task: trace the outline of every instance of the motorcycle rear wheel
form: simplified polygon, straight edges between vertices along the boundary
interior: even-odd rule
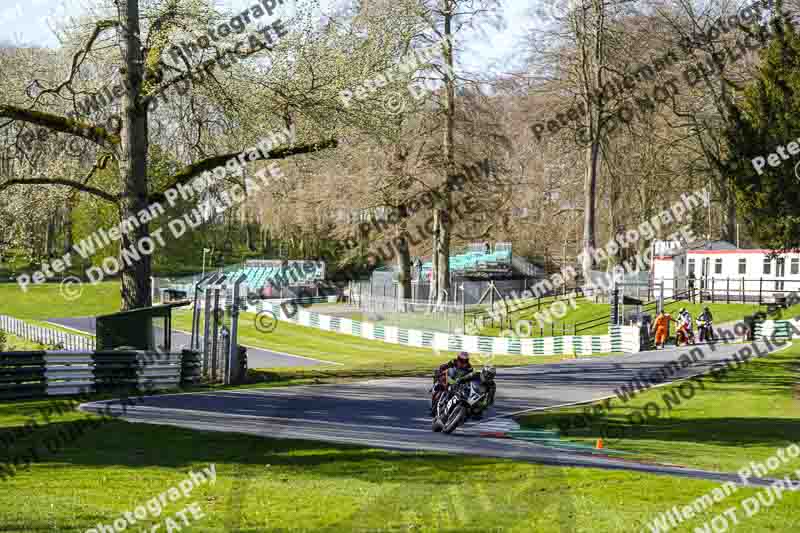
[[[444,426],[439,417],[437,415],[432,422],[432,431],[435,432],[441,432]]]
[[[462,405],[458,405],[453,412],[453,413],[445,426],[444,425],[443,432],[449,434],[453,432],[463,421],[465,417],[466,413],[466,408]]]

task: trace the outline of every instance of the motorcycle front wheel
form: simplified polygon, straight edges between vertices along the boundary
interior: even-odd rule
[[[441,432],[444,426],[440,419],[439,419],[437,415],[432,422],[432,431],[435,432]]]
[[[450,418],[447,423],[443,428],[443,432],[447,434],[452,433],[462,422],[466,414],[466,409],[463,404],[457,406],[454,410]]]

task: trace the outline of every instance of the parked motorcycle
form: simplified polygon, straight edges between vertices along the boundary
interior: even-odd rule
[[[470,417],[480,417],[485,409],[493,402],[495,369],[488,366],[482,369],[480,373],[472,378],[449,387],[447,391],[441,395],[434,409],[432,428],[434,432],[452,433],[455,429],[461,425]],[[453,368],[448,372],[453,372]]]
[[[715,337],[713,329],[712,323],[709,319],[708,321],[704,320],[698,319],[697,323],[699,332],[699,338],[700,342],[706,342],[715,340]]]

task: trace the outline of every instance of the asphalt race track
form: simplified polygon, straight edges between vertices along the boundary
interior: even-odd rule
[[[267,350],[262,348],[247,346],[248,368],[265,368],[311,366],[326,364],[340,365],[336,363]],[[96,330],[95,317],[75,317],[73,318],[60,318],[48,319],[47,322],[94,335]],[[172,348],[177,351],[190,345],[191,334],[172,329]]]
[[[123,419],[134,422],[166,424],[195,429],[253,434],[273,438],[290,438],[355,444],[399,450],[423,450],[513,458],[547,464],[622,469],[725,481],[739,481],[738,475],[708,472],[671,466],[644,464],[585,451],[567,451],[523,441],[482,437],[479,430],[522,411],[603,398],[614,394],[613,390],[641,372],[648,374],[688,352],[685,347],[636,354],[569,361],[553,364],[498,369],[495,410],[483,421],[470,423],[450,435],[431,432],[428,415],[430,378],[381,379],[348,384],[303,386],[206,393],[190,393],[145,397],[134,406],[128,407]],[[680,371],[675,379],[706,373],[712,364],[729,358],[745,344],[716,345],[716,348],[701,344],[704,357],[697,363]],[[123,415],[121,407],[112,400],[81,405],[85,411],[98,411],[110,403],[112,413]],[[758,348],[768,351],[767,345],[759,341]]]

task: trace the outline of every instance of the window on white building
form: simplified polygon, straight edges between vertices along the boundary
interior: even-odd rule
[[[763,274],[767,275],[771,274],[771,262],[769,258],[765,258],[763,264]]]
[[[687,275],[690,276],[694,276],[695,272],[695,260],[693,259],[688,259],[688,266]]]
[[[742,274],[746,274],[747,267],[747,263],[745,258],[740,258],[738,262],[738,273],[744,275]]]
[[[790,268],[790,272],[793,276],[800,273],[800,259],[798,258],[793,258],[791,259]]]
[[[717,258],[715,259],[715,263],[714,270],[715,274],[722,274],[722,258]]]

